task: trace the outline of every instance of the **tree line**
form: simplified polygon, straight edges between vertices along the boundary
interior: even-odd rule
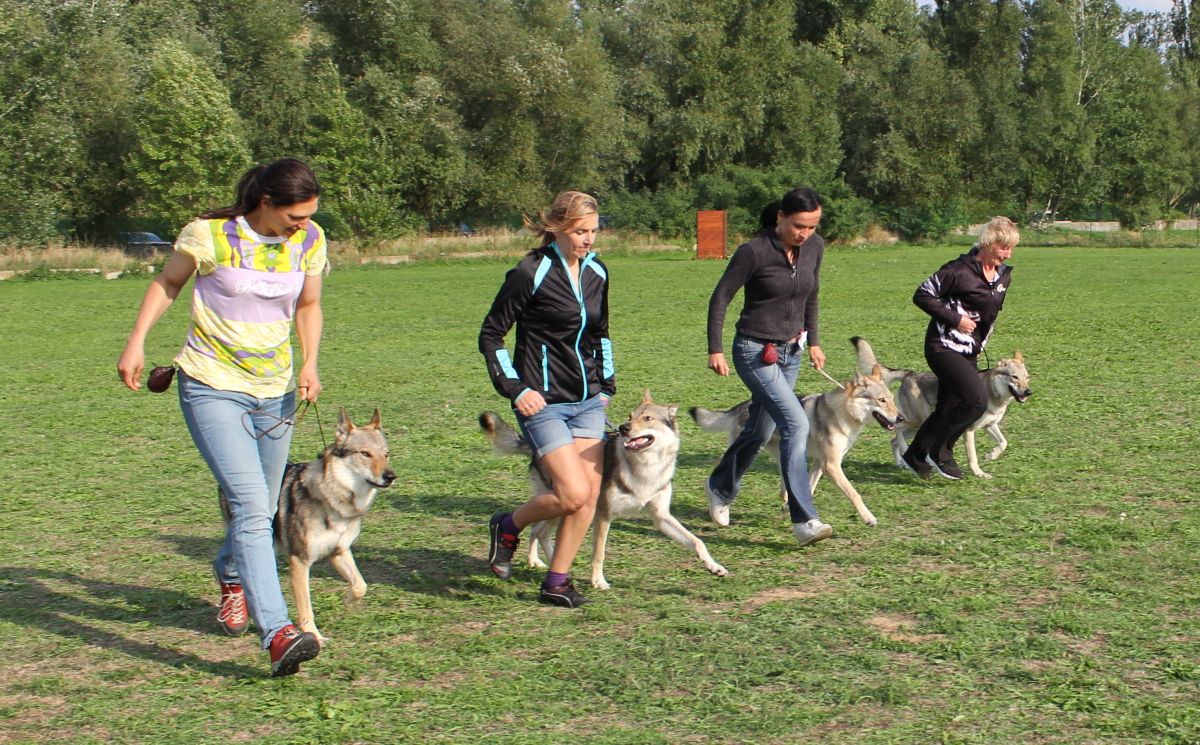
[[[678,236],[693,231],[695,209],[726,209],[735,230],[750,230],[762,205],[794,185],[814,185],[830,202],[822,230],[829,238],[852,236],[874,221],[907,237],[936,236],[953,226],[1003,213],[1024,222],[1051,217],[1118,219],[1127,226],[1194,213],[1200,193],[1200,19],[1196,0],[1177,0],[1170,14],[1124,13],[1114,0],[941,0],[923,8],[911,0],[0,0],[0,240],[107,240],[123,229],[151,228],[170,235],[199,211],[230,202],[233,182],[251,164],[291,154],[311,162],[326,188],[319,219],[334,238],[377,239],[463,223],[505,225],[566,187],[595,192],[609,225]]]

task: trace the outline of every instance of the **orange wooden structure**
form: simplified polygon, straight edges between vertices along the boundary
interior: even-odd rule
[[[703,210],[697,212],[697,258],[726,258],[727,232],[726,212],[722,210]]]

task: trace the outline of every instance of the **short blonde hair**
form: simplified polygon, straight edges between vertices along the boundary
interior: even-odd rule
[[[979,240],[979,246],[984,247],[994,245],[1015,246],[1019,240],[1019,231],[1015,223],[1007,217],[998,216],[991,219],[984,227]]]
[[[598,213],[598,202],[594,197],[583,192],[573,191],[565,191],[558,194],[549,208],[541,210],[536,218],[523,214],[524,226],[542,237],[542,246],[549,245],[554,239],[554,233],[565,230],[579,220]]]

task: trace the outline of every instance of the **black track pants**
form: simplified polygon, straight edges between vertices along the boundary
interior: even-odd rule
[[[987,402],[985,386],[977,368],[977,359],[944,349],[933,351],[927,348],[925,355],[931,370],[938,378],[938,392],[935,410],[920,427],[912,442],[918,452],[930,455],[937,461],[944,461],[952,458],[953,447],[962,435],[985,411]]]

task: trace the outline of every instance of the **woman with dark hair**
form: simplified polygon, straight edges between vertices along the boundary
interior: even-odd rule
[[[730,372],[723,350],[722,335],[726,310],[739,289],[744,288],[744,305],[737,324],[732,349],[734,368],[752,396],[747,424],[726,451],[704,485],[713,521],[722,526],[729,525],[729,509],[739,490],[741,479],[775,429],[779,428],[783,479],[794,534],[802,547],[832,536],[832,527],[819,519],[810,491],[806,455],[809,421],[793,389],[806,345],[812,365],[820,370],[826,361],[818,340],[818,303],[819,275],[824,249],[823,239],[816,232],[822,213],[821,199],[812,189],[796,188],[763,210],[757,235],[736,250],[710,299],[708,314],[708,367],[723,377]]]
[[[182,228],[166,264],[147,291],[117,366],[120,380],[132,390],[138,391],[145,361],[144,344],[147,335],[194,274],[191,330],[174,361],[179,373],[179,401],[190,435],[227,498],[231,513],[224,542],[213,565],[221,596],[217,620],[227,634],[240,635],[248,628],[247,609],[261,635],[262,647],[269,652],[273,677],[290,675],[319,652],[319,641],[312,632],[298,630],[289,618],[277,571],[271,529],[290,445],[297,390],[303,401],[315,401],[322,389],[316,365],[323,320],[321,305],[322,276],[328,265],[325,234],[310,218],[318,209],[319,186],[309,166],[296,159],[283,159],[249,170],[237,184],[235,205],[205,213]],[[294,386],[290,335],[293,319],[303,355]]]
[[[615,373],[608,329],[608,271],[592,250],[599,224],[597,200],[585,193],[569,191],[558,194],[552,206],[535,219],[527,218],[525,225],[542,237],[542,246],[530,252],[508,273],[482,325],[478,341],[496,391],[510,401],[521,429],[554,489],[534,496],[510,512],[497,512],[490,521],[489,567],[496,576],[509,580],[520,533],[528,524],[562,517],[549,568],[539,594],[539,601],[572,609],[590,601],[575,590],[568,573],[594,516],[601,484],[606,408],[615,390]],[[516,347],[510,356],[503,340],[515,324]]]

